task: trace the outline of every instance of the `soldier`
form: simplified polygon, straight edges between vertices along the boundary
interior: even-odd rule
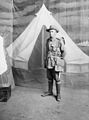
[[[61,40],[64,38],[56,38],[56,35],[59,31],[56,26],[52,25],[45,31],[49,32],[50,37],[47,39],[46,48],[46,66],[47,70],[48,86],[48,92],[47,92],[42,95],[43,97],[53,95],[53,80],[55,80],[56,86],[56,99],[59,103],[60,99],[61,101],[60,88],[61,83],[60,78],[60,74],[63,70],[64,63],[63,59],[64,55],[63,57],[64,49],[64,44],[62,43],[65,43]]]

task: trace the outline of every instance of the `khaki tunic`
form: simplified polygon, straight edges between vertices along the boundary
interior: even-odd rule
[[[47,41],[46,48],[46,53],[47,67],[49,69],[51,69],[55,67],[55,71],[63,71],[64,69],[64,67],[62,63],[63,62],[65,61],[62,59],[61,58],[61,47],[63,50],[63,46],[59,39],[54,39],[54,40],[51,38],[50,37]]]

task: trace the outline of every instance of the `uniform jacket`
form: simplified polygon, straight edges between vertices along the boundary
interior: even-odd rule
[[[46,48],[46,67],[49,69],[51,69],[55,67],[55,71],[63,71],[63,66],[58,65],[61,64],[63,63],[58,63],[62,61],[63,61],[64,55],[63,56],[64,50],[64,46],[63,42],[59,41],[61,40],[56,38],[54,39],[50,37],[50,38],[47,39]]]

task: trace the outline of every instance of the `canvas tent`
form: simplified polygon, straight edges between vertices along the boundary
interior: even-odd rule
[[[7,64],[5,58],[3,46],[3,39],[0,35],[0,75],[2,75],[7,69]]]
[[[0,36],[0,88],[4,87],[2,88],[7,87],[9,87],[11,84],[11,88],[14,89],[15,86],[13,77],[11,68],[9,62],[9,58],[4,48],[4,40],[2,36]]]
[[[42,68],[43,66],[44,47],[45,41],[45,33],[46,32],[42,31],[42,38],[39,39],[39,35],[44,25],[47,29],[50,25],[54,25],[57,26],[60,32],[58,33],[59,37],[60,35],[64,37],[65,39],[65,46],[66,54],[65,58],[66,64],[66,72],[76,73],[89,72],[89,56],[88,56],[80,50],[67,34],[63,29],[61,26],[52,15],[52,13],[46,8],[44,4],[43,5],[32,21],[21,35],[10,45],[7,49],[9,55],[13,60],[13,66],[17,68],[28,69],[26,70],[31,69]]]

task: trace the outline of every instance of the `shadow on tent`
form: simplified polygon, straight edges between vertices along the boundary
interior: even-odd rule
[[[27,70],[16,68],[12,68],[13,72],[13,75],[15,80],[15,84],[19,86],[21,86],[37,89],[41,89],[42,91],[46,91],[47,89],[47,80],[46,73],[46,69],[37,69],[29,71]],[[65,87],[70,87],[74,89],[89,89],[89,73],[75,73],[77,74],[73,73],[63,73],[61,76],[62,86]]]

